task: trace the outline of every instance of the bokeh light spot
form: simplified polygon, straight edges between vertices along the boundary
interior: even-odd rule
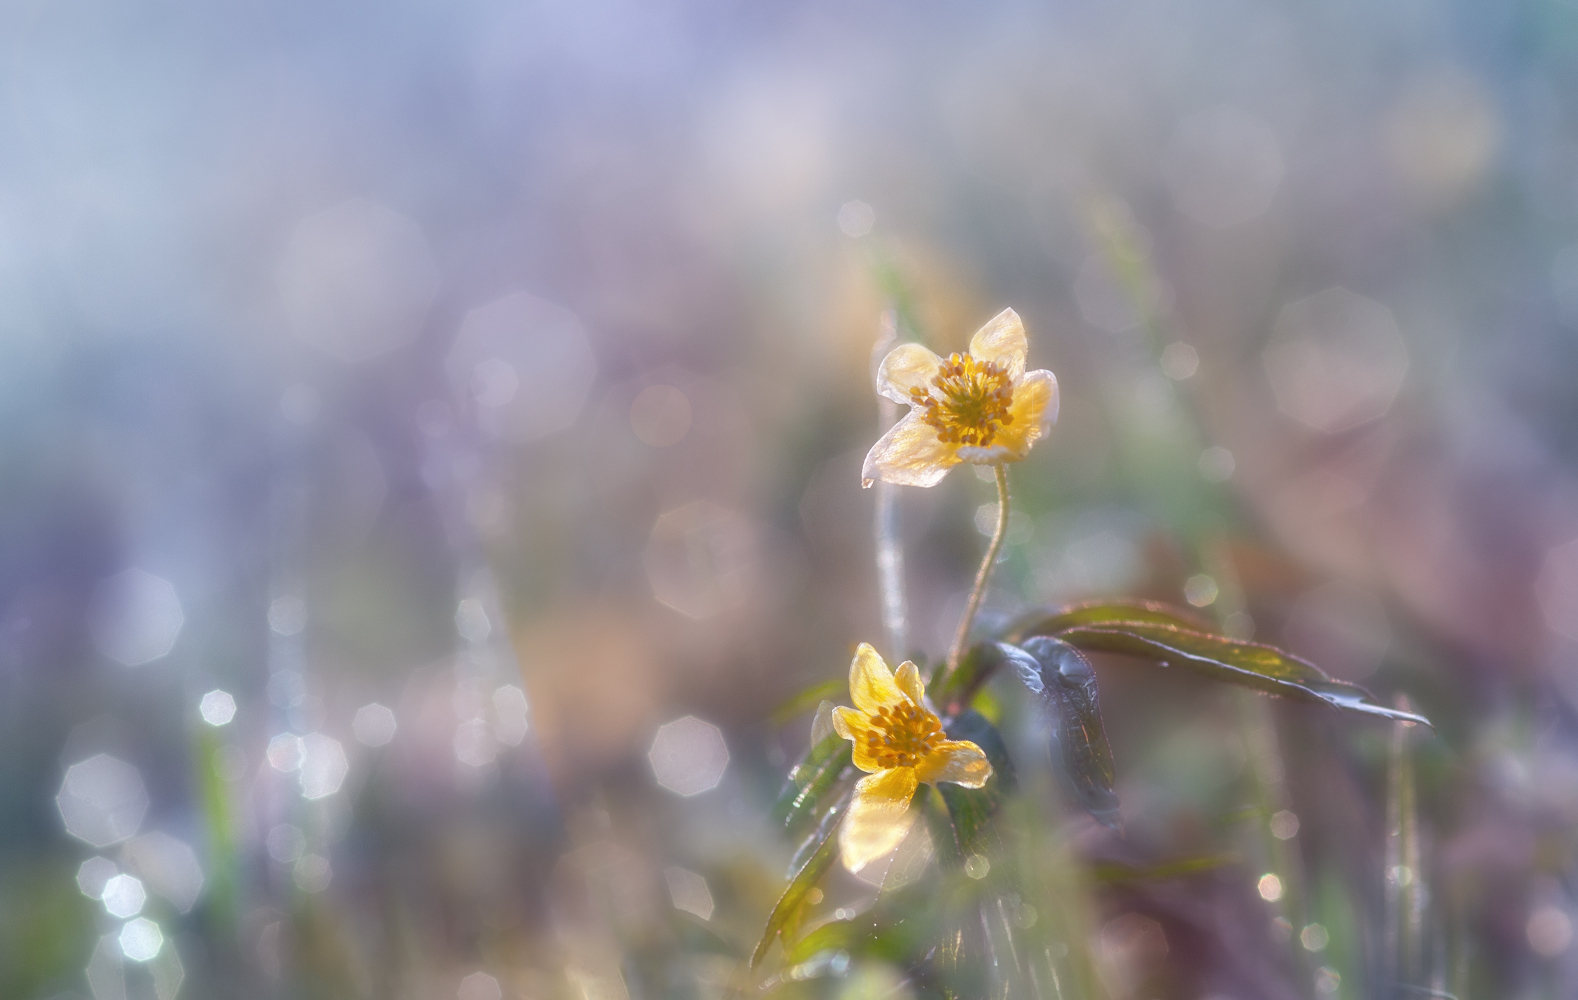
[[[1219,596],[1219,587],[1214,578],[1206,574],[1197,574],[1188,578],[1184,585],[1184,595],[1188,603],[1197,607],[1204,607],[1213,604]]]
[[[704,501],[698,501],[659,516],[644,553],[645,570],[657,601],[688,617],[699,619],[710,617],[745,602],[757,581],[758,541],[751,525],[741,515]]]
[[[1407,349],[1389,308],[1339,286],[1289,304],[1283,309],[1261,358],[1279,408],[1289,416],[1313,429],[1332,434],[1378,419],[1388,411],[1404,380],[1409,362]]]
[[[135,767],[106,754],[100,754],[72,766],[68,769],[56,802],[67,832],[98,849],[129,838],[136,833],[147,811],[149,800],[140,774]]]
[[[100,899],[105,886],[109,880],[117,875],[119,870],[115,863],[101,856],[95,856],[84,861],[79,867],[76,879],[80,891],[89,898]]]
[[[1300,828],[1300,822],[1298,816],[1290,810],[1280,810],[1272,816],[1269,822],[1269,826],[1273,836],[1280,840],[1288,840],[1296,836]]]
[[[876,215],[873,207],[863,201],[853,200],[843,204],[837,214],[837,222],[841,231],[850,238],[859,238],[867,235],[873,230],[876,220]]]
[[[96,587],[90,612],[90,633],[96,648],[107,657],[127,666],[136,666],[167,656],[174,644],[184,623],[183,610],[175,589],[167,580],[133,567],[107,578]]]
[[[686,716],[660,726],[648,753],[649,761],[659,785],[681,796],[692,796],[714,789],[721,780],[730,758],[721,730],[717,726],[693,716]]]
[[[223,690],[215,689],[205,694],[199,702],[199,712],[204,721],[211,726],[223,726],[232,721],[236,711],[236,704],[232,695]]]
[[[155,831],[135,838],[124,847],[123,855],[129,866],[136,871],[148,888],[167,899],[182,913],[189,912],[200,896],[205,883],[205,876],[196,854],[188,844],[164,832]]]
[[[716,906],[706,881],[701,875],[676,866],[665,868],[664,877],[674,908],[691,913],[703,920],[709,920]]]
[[[1305,949],[1312,952],[1322,951],[1328,946],[1330,939],[1329,931],[1320,923],[1312,923],[1305,926],[1300,933],[1300,942]]]
[[[120,932],[118,940],[121,950],[125,957],[135,962],[148,962],[158,955],[163,946],[164,938],[159,926],[148,918],[139,917],[126,923]]]
[[[462,763],[474,767],[482,767],[496,760],[498,752],[498,742],[485,720],[478,718],[463,721],[457,728],[453,743],[455,757]]]
[[[488,639],[492,631],[492,626],[482,602],[476,598],[465,598],[458,603],[454,619],[458,634],[470,643],[481,644]]]
[[[1571,944],[1573,933],[1570,917],[1561,909],[1552,905],[1546,905],[1535,910],[1528,919],[1525,929],[1530,948],[1543,957],[1553,957],[1567,950]]]
[[[266,752],[266,756],[271,766],[281,772],[289,773],[300,768],[304,760],[305,752],[301,738],[293,733],[281,733],[270,739]]]
[[[309,893],[317,893],[327,888],[332,878],[332,869],[328,859],[316,854],[307,854],[297,861],[293,870],[293,881],[303,891]]]
[[[394,712],[386,706],[375,702],[362,706],[355,714],[352,724],[353,733],[359,742],[371,747],[383,746],[392,740],[397,729],[397,722]]]
[[[1281,879],[1275,874],[1267,873],[1258,880],[1257,889],[1260,896],[1266,901],[1273,902],[1280,900],[1283,894],[1283,887]]]
[[[690,430],[693,414],[689,399],[681,389],[667,385],[651,385],[640,391],[631,403],[630,421],[633,432],[646,444],[656,447],[667,447],[682,441]]]
[[[502,1000],[502,989],[496,978],[480,970],[461,979],[457,993],[457,1000]]]
[[[515,685],[505,685],[497,689],[492,696],[495,720],[494,733],[499,742],[511,746],[518,746],[523,742],[529,727],[528,701],[523,690]]]
[[[300,859],[305,851],[306,839],[302,830],[293,824],[283,823],[272,826],[265,838],[265,846],[271,858],[282,864],[291,864]]]
[[[288,636],[298,634],[306,626],[307,612],[305,602],[298,596],[286,595],[274,599],[270,605],[268,616],[271,629],[278,634]]]
[[[1161,355],[1160,362],[1163,373],[1172,379],[1179,381],[1193,377],[1198,371],[1199,357],[1195,348],[1191,345],[1181,342],[1174,342],[1166,346]]]
[[[1197,465],[1200,474],[1207,482],[1218,483],[1225,482],[1232,477],[1236,469],[1236,461],[1231,451],[1221,446],[1213,446],[1203,450],[1198,460]]]
[[[343,747],[339,741],[319,733],[314,733],[302,738],[301,743],[303,753],[300,768],[300,780],[303,797],[309,800],[322,799],[339,791],[349,771],[349,763]]]
[[[146,900],[146,891],[141,881],[131,875],[121,874],[113,877],[105,883],[101,897],[105,909],[111,916],[122,919],[130,918],[141,912]]]

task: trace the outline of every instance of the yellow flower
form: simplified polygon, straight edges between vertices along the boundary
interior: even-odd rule
[[[850,692],[856,708],[840,707],[833,709],[833,725],[840,736],[853,741],[853,761],[868,776],[857,782],[853,800],[839,833],[840,853],[848,870],[857,871],[899,845],[914,819],[909,807],[919,784],[949,781],[971,788],[983,787],[993,770],[982,749],[973,742],[946,740],[938,716],[927,707],[923,683],[914,663],[906,661],[894,674],[871,644],[860,644],[851,665]]]
[[[902,344],[887,355],[878,371],[878,391],[887,398],[912,406],[910,412],[882,437],[869,452],[862,471],[863,485],[869,487],[877,479],[903,485],[932,486],[941,480],[949,468],[961,462],[994,465],[1025,459],[1034,443],[1049,432],[1058,413],[1058,386],[1052,371],[1025,371],[1028,346],[1023,324],[1013,309],[1006,309],[974,334],[967,354],[954,353],[946,361],[920,344]]]

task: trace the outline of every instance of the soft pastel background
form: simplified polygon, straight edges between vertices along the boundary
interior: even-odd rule
[[[1052,825],[1092,859],[1236,858],[1190,877],[1091,890],[1089,939],[1107,995],[1132,998],[1392,997],[1387,926],[1423,933],[1413,986],[1481,997],[1574,997],[1578,749],[1578,8],[1568,3],[924,2],[131,2],[14,0],[0,6],[0,996],[17,998],[714,997],[736,986],[790,856],[765,809],[805,737],[807,719],[769,720],[784,698],[844,672],[853,643],[882,634],[862,456],[879,429],[868,369],[883,309],[940,351],[1010,304],[1063,388],[1059,428],[1013,475],[1017,507],[987,619],[1036,604],[1125,592],[1199,604],[1235,632],[1281,643],[1436,720],[1417,748],[1421,854],[1402,874],[1387,856],[1389,725],[1262,703],[1116,660],[1100,668],[1128,832],[1121,841],[1068,810]],[[993,518],[991,487],[963,469],[932,491],[901,490],[914,652],[941,655]],[[856,962],[795,995],[906,995],[901,970]],[[1044,743],[998,688],[1026,769],[1045,768]],[[860,908],[875,890],[841,877],[827,904]],[[1275,871],[1291,890],[1278,909],[1261,876]],[[1396,914],[1398,897],[1423,901],[1416,925]]]

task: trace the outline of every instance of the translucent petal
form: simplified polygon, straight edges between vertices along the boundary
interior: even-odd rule
[[[856,785],[854,798],[839,833],[840,852],[846,867],[853,873],[892,850],[903,840],[915,818],[909,804],[919,783],[913,768],[894,768],[866,776]]]
[[[867,746],[867,734],[871,728],[865,714],[855,709],[841,706],[833,710],[833,726],[839,735],[853,741],[853,761],[858,768],[869,773],[875,772],[881,769],[880,763],[870,755]]]
[[[894,484],[930,487],[939,482],[950,468],[959,462],[955,446],[940,442],[936,429],[924,423],[913,410],[878,440],[867,455],[862,472],[863,485],[868,486],[878,479]]]
[[[1048,434],[1055,423],[1058,411],[1059,395],[1056,378],[1049,370],[1030,371],[1015,385],[1010,410],[1012,421],[998,430],[992,451],[1003,449],[1007,455],[986,464],[1004,461],[1019,461],[1026,457],[1036,441]],[[963,456],[961,448],[961,456],[973,461],[983,460],[973,456]]]
[[[896,684],[892,673],[876,650],[869,643],[861,643],[851,663],[849,682],[852,702],[864,713],[875,714],[880,708],[900,705],[906,697]]]
[[[877,378],[877,391],[882,395],[896,402],[907,404],[911,402],[910,389],[917,388],[926,393],[942,362],[936,354],[920,344],[907,343],[898,346],[888,353],[879,367]]]
[[[810,745],[814,747],[836,731],[833,713],[834,706],[830,701],[824,700],[819,704],[813,720],[810,736]]]
[[[1004,310],[982,327],[971,339],[969,353],[978,360],[996,361],[1006,369],[1011,379],[1018,379],[1024,371],[1028,352],[1028,341],[1021,319],[1012,308]]]
[[[954,782],[969,788],[981,788],[991,776],[992,768],[983,751],[971,741],[945,741],[920,761],[916,768],[918,782],[928,783],[944,781]]]
[[[905,661],[895,673],[895,683],[909,698],[917,707],[925,707],[925,697],[924,684],[920,677],[918,669],[912,661]]]

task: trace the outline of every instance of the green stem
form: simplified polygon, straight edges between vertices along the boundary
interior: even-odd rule
[[[994,465],[998,495],[998,516],[995,531],[976,576],[974,587],[961,619],[946,662],[945,675],[955,671],[963,654],[974,619],[985,591],[988,580],[1007,532],[1009,516],[1009,495],[1007,474],[1005,464]]]

